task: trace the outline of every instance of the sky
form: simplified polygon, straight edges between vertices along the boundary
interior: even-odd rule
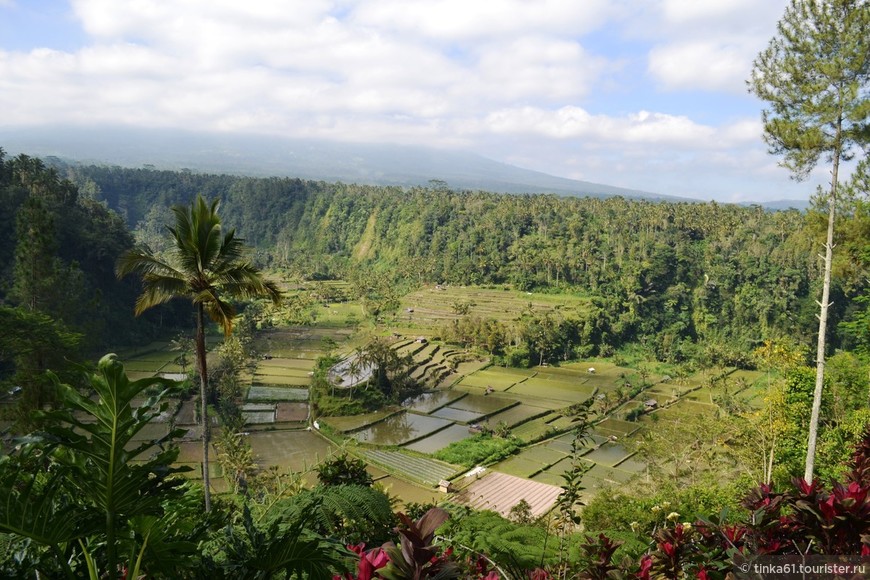
[[[761,112],[765,104],[746,92],[753,59],[769,43],[788,0],[377,0],[0,0],[0,129],[64,126],[86,127],[112,125],[428,146],[469,151],[504,162],[554,175],[665,194],[727,202],[806,199],[828,179],[828,169],[821,165],[806,182],[795,183],[762,142]]]

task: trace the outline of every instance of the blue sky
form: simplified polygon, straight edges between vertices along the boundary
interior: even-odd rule
[[[673,195],[724,201],[807,199],[828,174],[821,166],[807,183],[793,183],[761,141],[761,103],[745,92],[753,57],[769,43],[787,0],[482,0],[70,0],[0,0],[0,147],[3,130],[32,127],[118,125],[324,138],[345,141],[403,143],[465,149],[502,161],[556,175]]]

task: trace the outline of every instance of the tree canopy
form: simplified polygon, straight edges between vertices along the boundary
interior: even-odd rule
[[[771,153],[782,156],[781,164],[789,169],[797,180],[805,178],[823,156],[831,166],[830,188],[826,198],[828,220],[816,355],[817,372],[804,479],[812,481],[825,366],[828,314],[831,298],[835,218],[838,196],[840,163],[854,158],[856,147],[870,142],[870,54],[867,50],[866,40],[870,31],[870,6],[863,0],[792,0],[777,28],[778,33],[755,61],[749,89],[769,104],[763,113],[764,136]]]

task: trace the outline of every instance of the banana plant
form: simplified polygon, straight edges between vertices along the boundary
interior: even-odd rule
[[[196,544],[191,540],[199,533],[190,526],[181,526],[175,535],[166,533],[173,518],[178,518],[178,510],[170,505],[187,493],[184,480],[176,475],[187,468],[171,467],[179,452],[170,442],[184,434],[183,430],[172,430],[158,440],[139,437],[144,427],[167,409],[166,396],[179,386],[175,381],[154,377],[130,382],[115,355],[107,355],[99,361],[97,372],[88,375],[84,392],[62,383],[52,375],[61,403],[60,410],[36,413],[43,430],[22,440],[14,454],[0,464],[0,531],[42,546],[42,564],[48,573],[79,577],[87,568],[89,576],[116,578],[120,571],[146,571],[172,551],[176,564],[183,558],[195,557]],[[160,388],[158,393],[138,402],[154,387]]]

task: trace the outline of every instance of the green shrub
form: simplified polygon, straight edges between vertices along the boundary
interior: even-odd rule
[[[616,533],[626,534],[635,533],[641,540],[657,526],[662,524],[670,513],[679,513],[679,521],[695,521],[696,517],[720,513],[724,508],[736,522],[746,512],[740,505],[740,499],[746,488],[745,481],[723,484],[707,480],[691,486],[681,487],[674,485],[658,486],[655,493],[646,493],[642,490],[632,493],[611,489],[604,489],[594,496],[583,510],[582,515],[585,529],[592,533],[604,532],[611,537]]]
[[[315,400],[316,412],[318,416],[346,416],[364,414],[366,411],[362,401],[343,397],[334,397],[327,395],[321,395]]]
[[[529,368],[531,365],[531,356],[529,350],[524,347],[515,347],[506,349],[504,356],[499,358],[503,362],[505,366],[516,368]]]
[[[493,436],[489,433],[481,433],[470,438],[455,442],[437,452],[434,457],[446,462],[463,465],[467,467],[494,462],[507,457],[518,449],[517,442],[512,438],[506,439]]]
[[[366,463],[357,458],[350,457],[345,453],[332,457],[321,462],[315,469],[319,480],[321,484],[329,486],[340,485],[354,485],[366,487],[370,487],[373,482],[372,476],[366,471]]]

